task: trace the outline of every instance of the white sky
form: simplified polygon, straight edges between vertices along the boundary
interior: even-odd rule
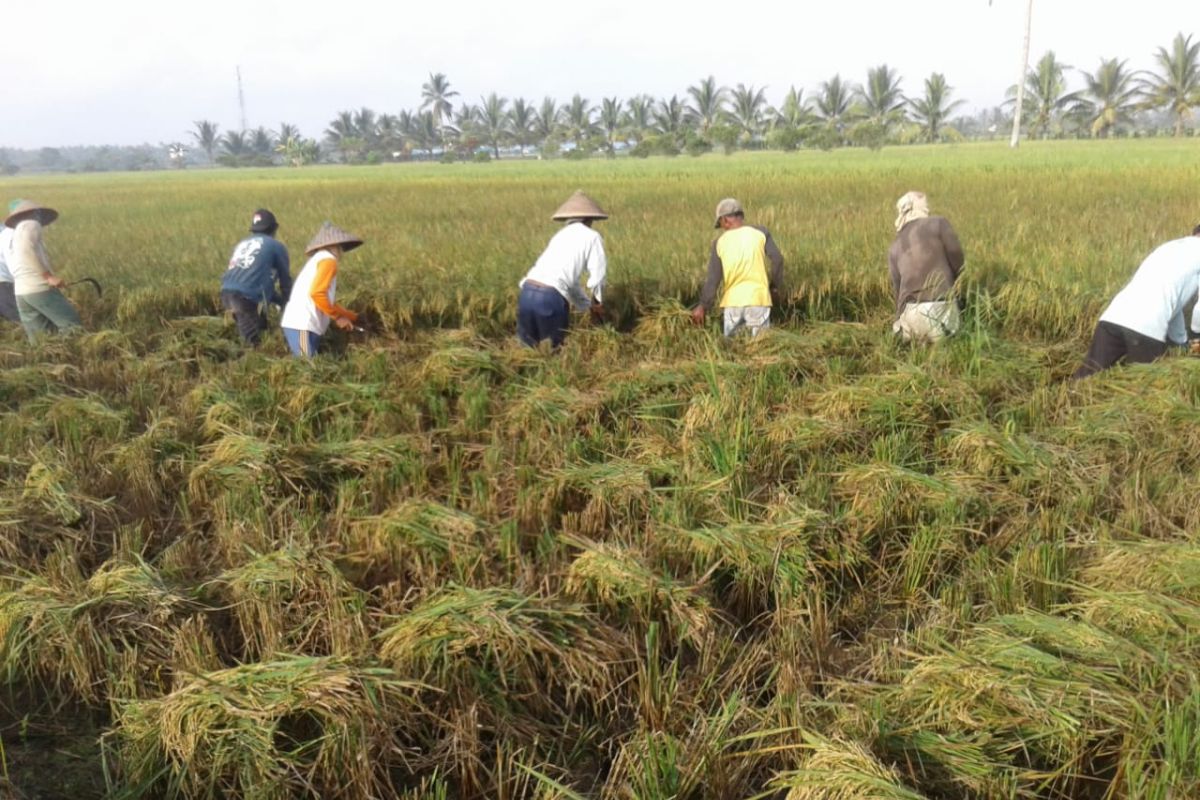
[[[430,72],[445,72],[462,98],[476,103],[488,91],[539,101],[546,94],[563,101],[578,91],[596,104],[604,96],[686,94],[686,88],[711,73],[723,84],[767,85],[768,100],[776,105],[792,83],[810,93],[834,72],[861,83],[868,67],[885,62],[902,72],[905,90],[916,95],[930,72],[943,71],[968,111],[997,104],[1017,74],[1025,0],[925,0],[766,0],[754,4],[711,0],[586,3],[540,0],[522,2],[339,0],[322,4],[276,0],[211,0],[175,4],[154,0],[64,0],[56,5],[11,0],[1,18],[0,71],[5,77],[0,146],[24,147],[188,141],[192,120],[213,119],[223,130],[239,127],[235,66],[242,67],[249,127],[296,123],[305,135],[318,137],[338,110],[362,107],[390,113],[420,105],[420,88]],[[1168,45],[1177,32],[1200,34],[1193,0],[1035,0],[1032,60],[1052,48],[1067,65],[1094,69],[1102,56],[1128,58],[1133,68],[1151,68],[1154,49]]]

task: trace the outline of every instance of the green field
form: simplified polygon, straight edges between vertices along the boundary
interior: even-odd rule
[[[28,346],[14,328],[0,333],[0,667],[0,796],[246,797],[567,798],[1182,798],[1200,795],[1200,363],[1178,355],[1069,386],[1099,311],[1148,251],[1200,223],[1200,142],[1117,141],[916,148],[706,157],[37,177],[4,180],[5,196],[29,196],[63,213],[46,236],[59,273],[102,280],[104,298],[73,289],[91,333]],[[327,218],[368,240],[342,261],[339,300],[377,320],[376,335],[332,336],[331,355],[306,364],[286,358],[281,340],[246,354],[216,303],[223,265],[256,206],[274,209],[297,271],[308,237]],[[611,325],[578,328],[558,355],[520,349],[513,338],[517,283],[555,229],[548,216],[577,187],[605,205]],[[935,348],[910,348],[893,341],[886,261],[896,197],[918,188],[956,225],[967,252],[964,332]],[[687,321],[703,277],[716,201],[731,194],[771,230],[787,258],[787,299],[769,337],[732,343]]]

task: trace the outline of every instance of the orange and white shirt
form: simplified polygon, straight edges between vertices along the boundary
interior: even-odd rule
[[[357,320],[357,314],[335,303],[338,262],[333,254],[325,250],[319,250],[311,256],[295,280],[289,299],[281,318],[281,327],[312,332],[318,335],[324,335],[332,318],[344,317],[353,322]]]

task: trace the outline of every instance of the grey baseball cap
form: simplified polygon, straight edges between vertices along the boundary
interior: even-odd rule
[[[731,215],[744,213],[743,206],[735,199],[731,198],[727,198],[720,201],[717,206],[715,216],[714,228],[720,228],[720,222],[722,217]]]

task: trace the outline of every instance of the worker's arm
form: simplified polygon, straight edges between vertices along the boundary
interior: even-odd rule
[[[1183,311],[1182,309],[1173,316],[1168,325],[1167,335],[1168,343],[1172,343],[1178,345],[1186,345],[1188,341],[1187,330]],[[1195,314],[1193,314],[1193,324],[1195,321]]]
[[[951,224],[944,219],[941,228],[941,237],[947,260],[955,279],[960,275],[965,261],[965,255],[960,241]]]
[[[603,289],[606,281],[607,261],[602,239],[597,237],[588,254],[585,267],[588,273],[588,279],[586,285],[596,303],[603,303]]]
[[[771,266],[768,278],[770,290],[775,294],[781,294],[783,286],[784,257],[769,232],[764,230],[766,237],[764,246],[765,254],[770,262]]]
[[[329,287],[337,273],[337,261],[333,259],[324,259],[318,263],[310,294],[311,298],[318,309],[335,320],[342,318],[349,320],[353,324],[357,319],[357,315],[351,311],[330,301],[328,293]]]
[[[706,280],[700,296],[700,307],[708,311],[715,305],[717,292],[723,281],[723,265],[717,251],[717,244],[714,240],[711,250],[710,257],[707,268]]]
[[[275,261],[275,271],[279,289],[274,302],[282,307],[286,303],[290,296],[293,281],[290,275],[290,259],[286,248],[280,244],[277,250],[278,255]]]

